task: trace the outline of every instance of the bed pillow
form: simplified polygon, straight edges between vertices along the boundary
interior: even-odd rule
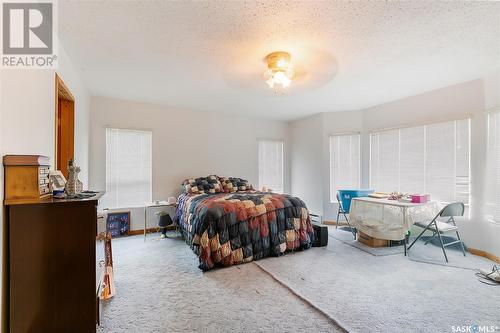
[[[183,192],[189,194],[200,194],[207,193],[212,194],[219,193],[223,191],[222,186],[219,180],[219,177],[215,175],[211,175],[206,177],[193,178],[187,179],[183,182],[182,187]]]
[[[219,178],[221,185],[222,183],[222,188],[225,193],[232,193],[238,191],[244,191],[253,190],[253,186],[246,180],[240,178],[230,177],[223,177]]]

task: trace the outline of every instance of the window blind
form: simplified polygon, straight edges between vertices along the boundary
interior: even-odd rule
[[[259,190],[265,185],[268,189],[272,189],[274,192],[283,193],[284,189],[283,180],[283,148],[284,144],[282,140],[276,140],[258,139],[258,158],[259,180]]]
[[[497,112],[488,114],[488,135],[487,158],[487,168],[486,205],[485,209],[486,219],[492,222],[500,223],[500,112]]]
[[[151,161],[152,155],[151,150],[152,136],[152,132],[148,131],[127,130],[123,129],[106,128],[106,194],[103,199],[103,205],[108,208],[124,208],[144,206],[144,204],[152,201],[152,168]]]
[[[470,180],[469,176],[470,164],[470,120],[466,119],[421,126],[389,130],[372,133],[370,139],[370,187],[378,191],[390,192],[395,191],[410,193],[429,193],[433,199],[442,202],[460,201],[469,204]]]
[[[351,189],[360,187],[360,163],[361,159],[360,144],[360,134],[348,134],[346,135],[334,135],[330,136],[330,202],[335,203],[337,202],[336,196],[339,189]]]
[[[393,130],[372,134],[370,142],[371,142],[370,159],[370,186],[379,191],[385,191],[385,189],[395,189],[399,188],[399,130]]]

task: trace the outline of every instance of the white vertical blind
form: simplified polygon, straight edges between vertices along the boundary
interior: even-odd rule
[[[425,181],[421,181],[425,178],[425,127],[419,126],[420,127],[405,128],[400,130],[400,156],[399,160],[400,164],[399,177],[399,188],[401,192],[412,193],[425,193]]]
[[[455,157],[456,148],[455,139],[455,122],[447,122],[445,123],[433,124],[426,127],[426,164],[425,181],[426,185],[425,189],[437,200],[445,202],[450,202],[454,201],[455,195],[456,174],[455,169],[456,162]]]
[[[486,208],[485,206],[486,219],[492,222],[500,223],[500,112],[496,112],[488,114],[488,136],[487,159],[487,176],[486,199]]]
[[[370,140],[370,187],[378,191],[390,192],[394,191],[416,193],[429,193],[433,200],[444,202],[460,201],[469,204],[470,180],[469,176],[470,164],[470,119],[420,126],[390,130],[372,133]]]
[[[152,132],[148,131],[128,130],[124,129],[106,128],[106,194],[103,199],[103,206],[110,208],[125,208],[143,206],[147,202],[152,201],[152,167],[151,163],[152,155]]]
[[[259,189],[265,186],[269,189],[271,189],[275,192],[282,193],[284,192],[283,177],[283,148],[284,144],[282,140],[258,139],[258,157],[259,179]]]
[[[371,139],[371,147],[370,159],[371,163],[370,178],[370,187],[371,187],[380,191],[393,191],[385,189],[395,189],[399,188],[399,130],[391,130],[372,134]]]
[[[456,162],[455,167],[456,180],[455,191],[455,201],[463,202],[466,204],[470,204],[470,181],[471,141],[470,134],[471,132],[470,127],[471,125],[470,120],[456,121],[456,139],[455,143],[456,145],[455,158]]]
[[[344,135],[334,135],[330,136],[330,202],[337,202],[336,196],[339,189],[348,189],[359,188],[360,184],[360,134],[346,134]]]

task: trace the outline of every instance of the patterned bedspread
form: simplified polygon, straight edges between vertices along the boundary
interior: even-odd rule
[[[226,266],[254,260],[269,256],[277,256],[291,250],[306,249],[312,246],[314,235],[308,212],[306,206],[302,200],[288,195],[250,191],[243,192],[211,194],[183,194],[178,198],[177,221],[187,242],[199,257],[200,264],[199,269],[208,270],[219,264]]]

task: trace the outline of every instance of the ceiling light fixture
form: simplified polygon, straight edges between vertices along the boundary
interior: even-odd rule
[[[281,51],[275,52],[269,54],[265,57],[265,61],[267,64],[268,69],[264,73],[264,78],[271,89],[274,89],[275,92],[282,92],[289,87],[293,78],[295,73],[290,63],[291,57],[289,53]]]

